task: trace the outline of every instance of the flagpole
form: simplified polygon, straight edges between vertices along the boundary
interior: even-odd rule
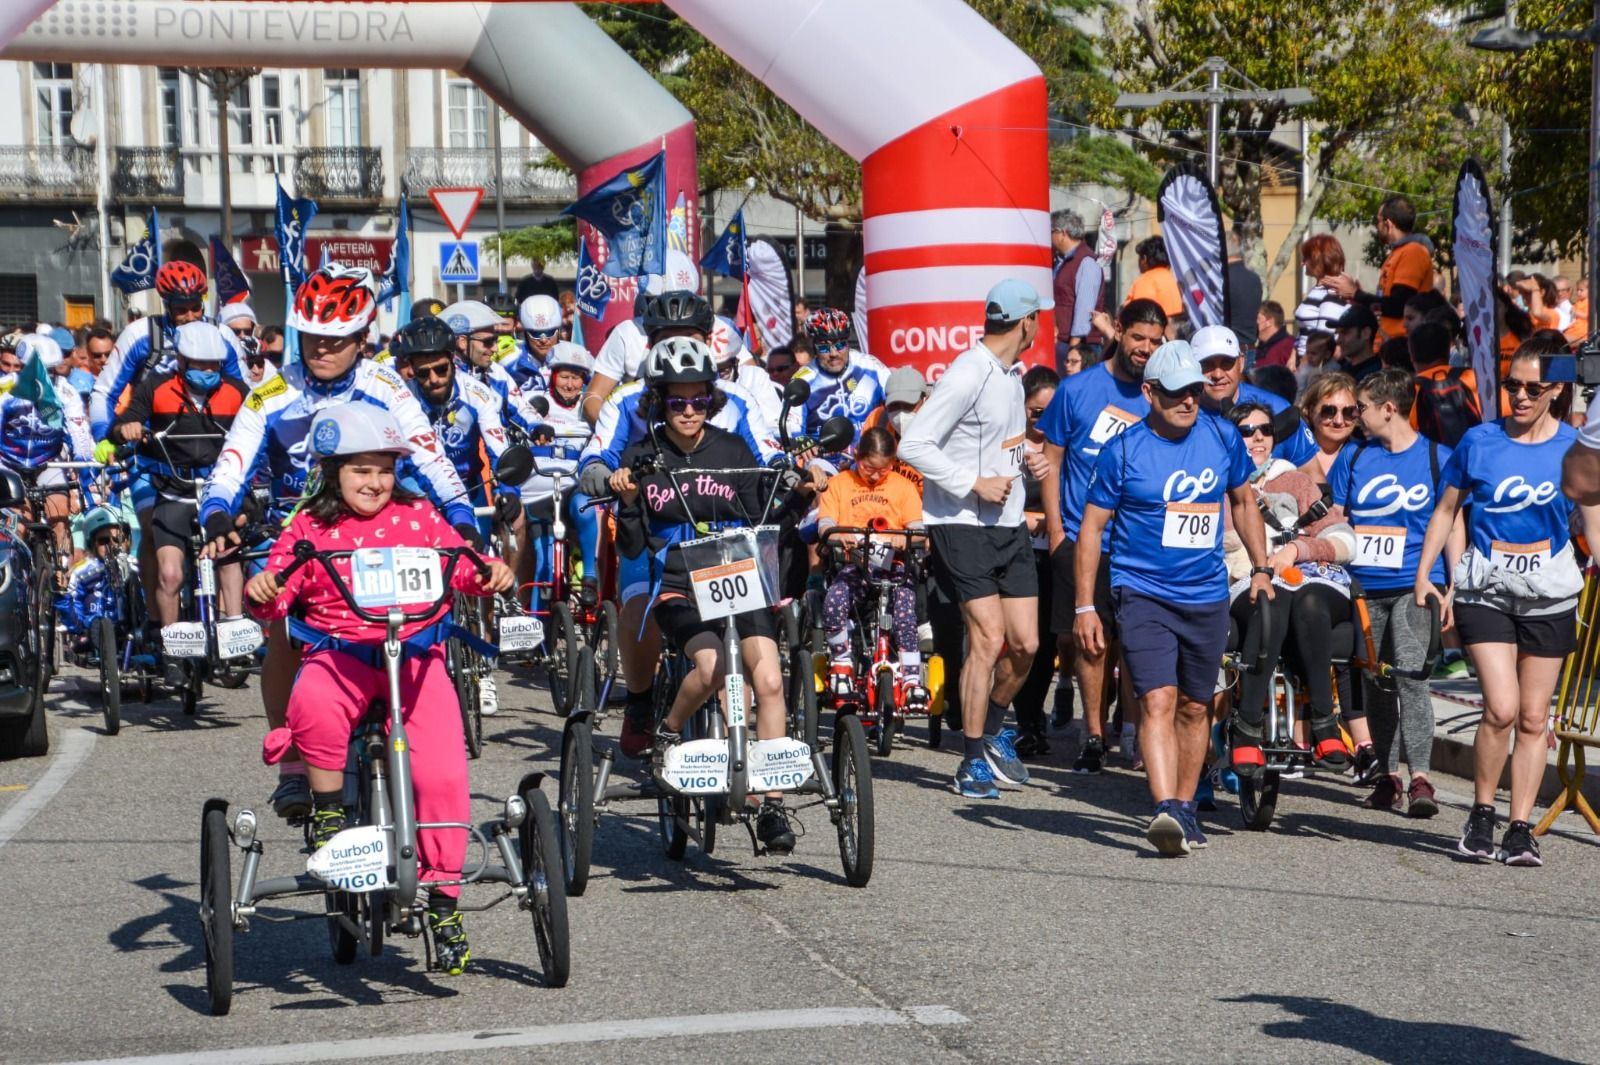
[[[99,231],[100,297],[104,316],[111,319],[112,301],[110,276],[109,227],[109,173],[108,150],[106,142],[110,123],[107,115],[106,68],[103,63],[97,67],[96,88],[96,105],[100,127],[97,133],[96,153],[98,170],[97,195],[97,211]]]

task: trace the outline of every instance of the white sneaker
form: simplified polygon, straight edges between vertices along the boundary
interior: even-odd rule
[[[480,714],[485,717],[492,716],[498,712],[497,690],[492,675],[484,675],[479,681]]]

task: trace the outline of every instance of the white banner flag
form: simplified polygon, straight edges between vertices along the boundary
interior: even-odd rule
[[[1469,158],[1460,168],[1453,206],[1453,252],[1457,267],[1459,292],[1464,308],[1464,327],[1485,420],[1492,420],[1493,412],[1499,411],[1498,392],[1499,350],[1495,319],[1495,265],[1497,257],[1497,221],[1486,180],[1477,161]]]
[[[851,315],[856,336],[856,348],[864,353],[869,353],[867,283],[866,272],[864,264],[859,271],[855,290],[854,305]]]
[[[793,337],[794,310],[789,271],[777,249],[767,239],[755,239],[747,244],[749,304],[754,323],[760,330],[769,351],[774,347],[789,344]]]
[[[1196,329],[1209,325],[1228,325],[1229,319],[1225,248],[1222,217],[1215,192],[1201,172],[1185,162],[1174,167],[1165,175],[1158,192],[1158,215],[1167,252],[1192,328]]]

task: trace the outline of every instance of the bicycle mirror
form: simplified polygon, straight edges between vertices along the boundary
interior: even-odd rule
[[[833,453],[841,451],[850,445],[855,435],[855,426],[847,416],[839,415],[828,419],[821,427],[818,437],[818,450],[824,453]]]
[[[496,479],[503,485],[514,487],[522,485],[532,473],[534,462],[532,452],[524,445],[511,445],[503,452],[495,470]]]

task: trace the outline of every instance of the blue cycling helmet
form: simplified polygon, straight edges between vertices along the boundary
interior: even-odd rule
[[[102,505],[94,508],[85,515],[82,525],[82,533],[86,543],[91,543],[97,534],[109,528],[121,526],[126,530],[126,523],[117,511]]]

